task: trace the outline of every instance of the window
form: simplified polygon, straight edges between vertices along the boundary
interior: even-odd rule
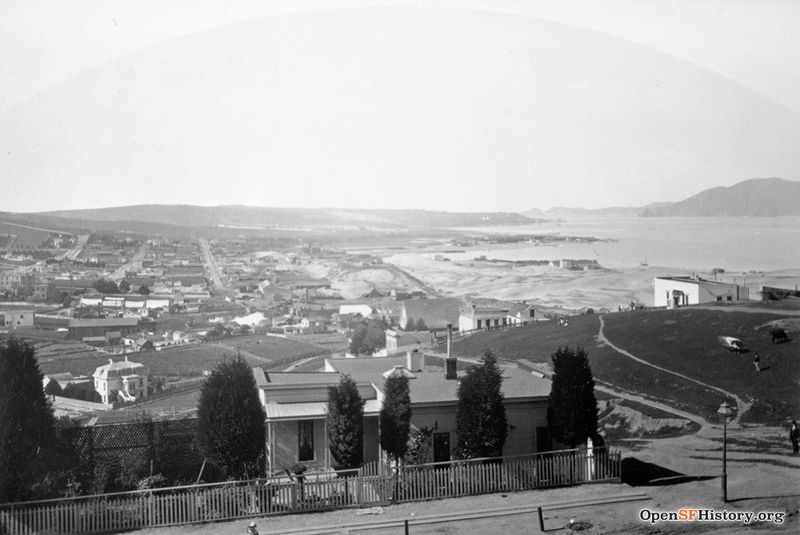
[[[298,461],[310,461],[314,460],[314,444],[313,421],[307,420],[309,421],[298,421]]]
[[[730,296],[726,296],[726,300],[728,301],[732,301],[732,296],[728,295]]]

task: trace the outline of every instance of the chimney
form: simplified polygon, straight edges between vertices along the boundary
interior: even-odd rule
[[[412,372],[417,372],[422,370],[424,366],[424,354],[418,350],[415,349],[414,351],[406,351],[406,369]]]
[[[457,359],[451,356],[452,332],[452,324],[448,323],[447,326],[447,355],[445,363],[445,380],[457,380]]]

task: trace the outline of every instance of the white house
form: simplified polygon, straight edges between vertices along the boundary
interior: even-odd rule
[[[460,312],[458,323],[458,327],[459,331],[472,331],[472,330],[507,326],[508,322],[508,318],[509,308],[502,306],[477,306],[471,303],[463,307]]]
[[[134,401],[141,398],[147,397],[148,383],[148,373],[146,367],[142,364],[128,361],[127,356],[124,361],[115,362],[110,358],[108,364],[98,367],[93,374],[94,386],[96,391],[100,394],[103,403],[107,404],[114,401],[117,392],[124,401]]]
[[[749,287],[734,284],[708,280],[699,277],[679,276],[666,276],[654,278],[654,306],[672,308],[683,306],[715,302],[722,302],[745,301],[749,300]]]

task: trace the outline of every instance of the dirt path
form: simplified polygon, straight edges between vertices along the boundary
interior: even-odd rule
[[[742,415],[753,405],[733,393],[685,375],[651,363],[628,352],[613,344],[604,334],[604,320],[603,315],[599,316],[600,326],[598,334],[598,340],[606,344],[620,354],[635,361],[661,371],[684,379],[704,387],[721,393],[735,400],[738,408],[737,413],[731,421],[729,425],[738,425]],[[709,421],[704,420],[708,426]]]
[[[282,371],[288,372],[292,371],[301,366],[320,357],[318,356],[311,356],[313,357],[308,357],[292,363]]]
[[[236,347],[218,343],[209,344],[220,348],[229,353],[234,355],[239,354],[264,363],[267,364],[272,364],[273,360],[271,359],[259,356],[242,349]]]

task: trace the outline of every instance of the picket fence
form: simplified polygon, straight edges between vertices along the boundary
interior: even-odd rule
[[[315,473],[302,477],[282,477],[109,494],[41,501],[0,504],[0,534],[8,535],[109,533],[151,527],[176,525],[270,515],[380,505],[396,502],[418,501],[486,493],[516,491],[597,482],[620,482],[620,453],[602,448],[591,450],[564,450],[539,454],[404,466],[396,468],[374,463],[359,470]]]

